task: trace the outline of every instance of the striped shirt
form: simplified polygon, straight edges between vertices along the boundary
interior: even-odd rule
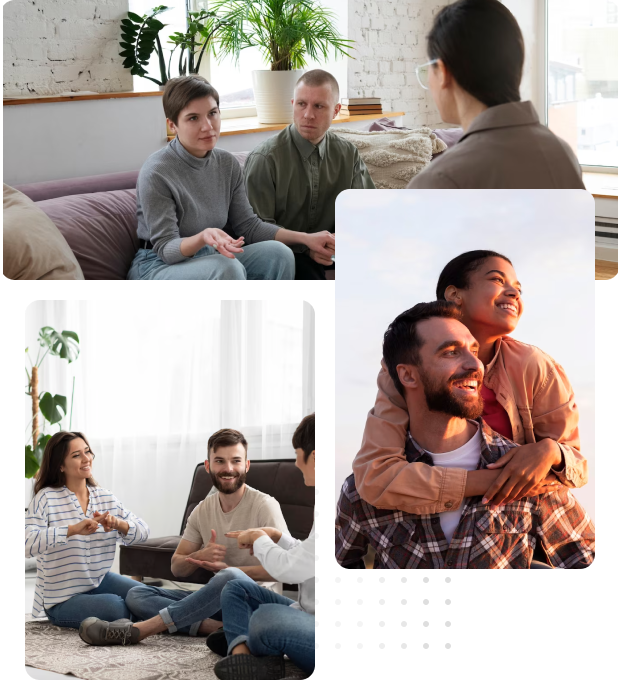
[[[89,501],[85,515],[75,494],[64,486],[60,488],[46,487],[36,494],[27,511],[25,531],[25,557],[37,557],[37,574],[32,614],[36,617],[45,615],[45,609],[67,600],[75,594],[87,592],[97,587],[111,568],[115,554],[117,542],[129,545],[145,541],[149,534],[149,529],[145,522],[125,508],[115,496],[101,487],[89,487]],[[95,512],[107,512],[128,523],[129,530],[126,536],[115,530],[106,533],[101,525],[94,534],[67,536],[68,526],[92,517]]]

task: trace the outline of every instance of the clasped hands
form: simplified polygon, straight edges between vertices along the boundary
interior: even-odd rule
[[[205,547],[187,556],[184,560],[211,571],[216,572],[229,567],[224,560],[227,549],[226,546],[220,545],[216,543],[217,538],[216,531],[211,529],[211,538]],[[261,536],[266,535],[277,544],[283,534],[280,530],[270,527],[263,527],[251,529],[227,532],[225,536],[229,538],[236,538],[239,549],[249,549],[251,555],[253,555],[253,543]]]
[[[551,439],[544,439],[535,443],[522,445],[512,449],[496,462],[486,467],[491,470],[502,469],[501,473],[486,491],[482,502],[493,506],[502,505],[527,497],[532,497],[552,491],[562,485],[552,470],[562,465],[563,457],[561,450],[557,442]]]
[[[109,514],[109,510],[104,513],[100,513],[96,511],[93,513],[93,517],[97,522],[103,526],[105,532],[109,532],[115,530],[121,530],[123,529],[122,525],[126,523],[119,519],[119,518]]]
[[[309,256],[318,263],[324,266],[328,266],[333,264],[332,257],[335,256],[335,235],[327,231],[322,231],[317,233],[307,235],[306,244],[309,249]]]

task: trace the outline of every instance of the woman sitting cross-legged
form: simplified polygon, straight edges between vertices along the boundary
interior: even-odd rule
[[[225,279],[295,279],[294,254],[288,246],[301,245],[329,259],[335,252],[334,236],[328,232],[308,234],[285,229],[263,221],[255,215],[247,199],[240,165],[231,153],[215,148],[220,134],[219,94],[203,77],[192,75],[169,80],[163,95],[163,104],[168,123],[177,136],[167,146],[149,157],[140,171],[137,184],[137,211],[140,246],[127,277],[134,280]]]
[[[37,557],[37,576],[32,614],[36,617],[46,615],[53,624],[61,627],[78,628],[84,619],[95,616],[114,622],[131,616],[125,602],[128,591],[140,583],[110,571],[118,542],[128,545],[143,542],[148,538],[149,530],[145,522],[126,509],[114,495],[97,485],[92,475],[93,454],[85,437],[81,432],[57,432],[47,443],[34,488],[35,495],[27,510],[25,539],[25,557]],[[106,634],[113,638],[117,631],[113,622]]]

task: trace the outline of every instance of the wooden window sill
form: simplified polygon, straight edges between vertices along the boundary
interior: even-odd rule
[[[263,132],[279,131],[287,127],[289,124],[263,124],[258,122],[256,117],[248,117],[244,118],[234,118],[222,120],[220,136],[228,136],[242,134],[249,134]],[[352,122],[368,120],[376,120],[385,117],[396,117],[405,115],[405,112],[387,112],[373,114],[369,114],[353,116],[337,116],[331,124]],[[171,140],[175,136],[169,134],[167,139]]]
[[[587,190],[596,198],[606,198],[618,200],[618,174],[614,173],[594,172],[583,172],[582,177]]]
[[[154,91],[152,92],[119,92],[70,96],[39,96],[9,97],[3,98],[3,106],[45,103],[75,101],[98,100],[122,98],[151,97],[157,96],[162,97],[163,91]]]

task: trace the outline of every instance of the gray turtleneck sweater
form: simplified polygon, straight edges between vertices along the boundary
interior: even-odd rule
[[[194,236],[206,228],[226,229],[237,237],[244,236],[247,244],[273,239],[280,227],[262,221],[254,214],[246,195],[241,167],[233,155],[217,148],[207,153],[206,157],[198,158],[190,154],[176,137],[164,148],[151,155],[146,161],[140,171],[137,183],[137,200],[138,238],[150,241],[156,254],[167,264],[173,264],[188,260],[180,251],[181,238]]]

